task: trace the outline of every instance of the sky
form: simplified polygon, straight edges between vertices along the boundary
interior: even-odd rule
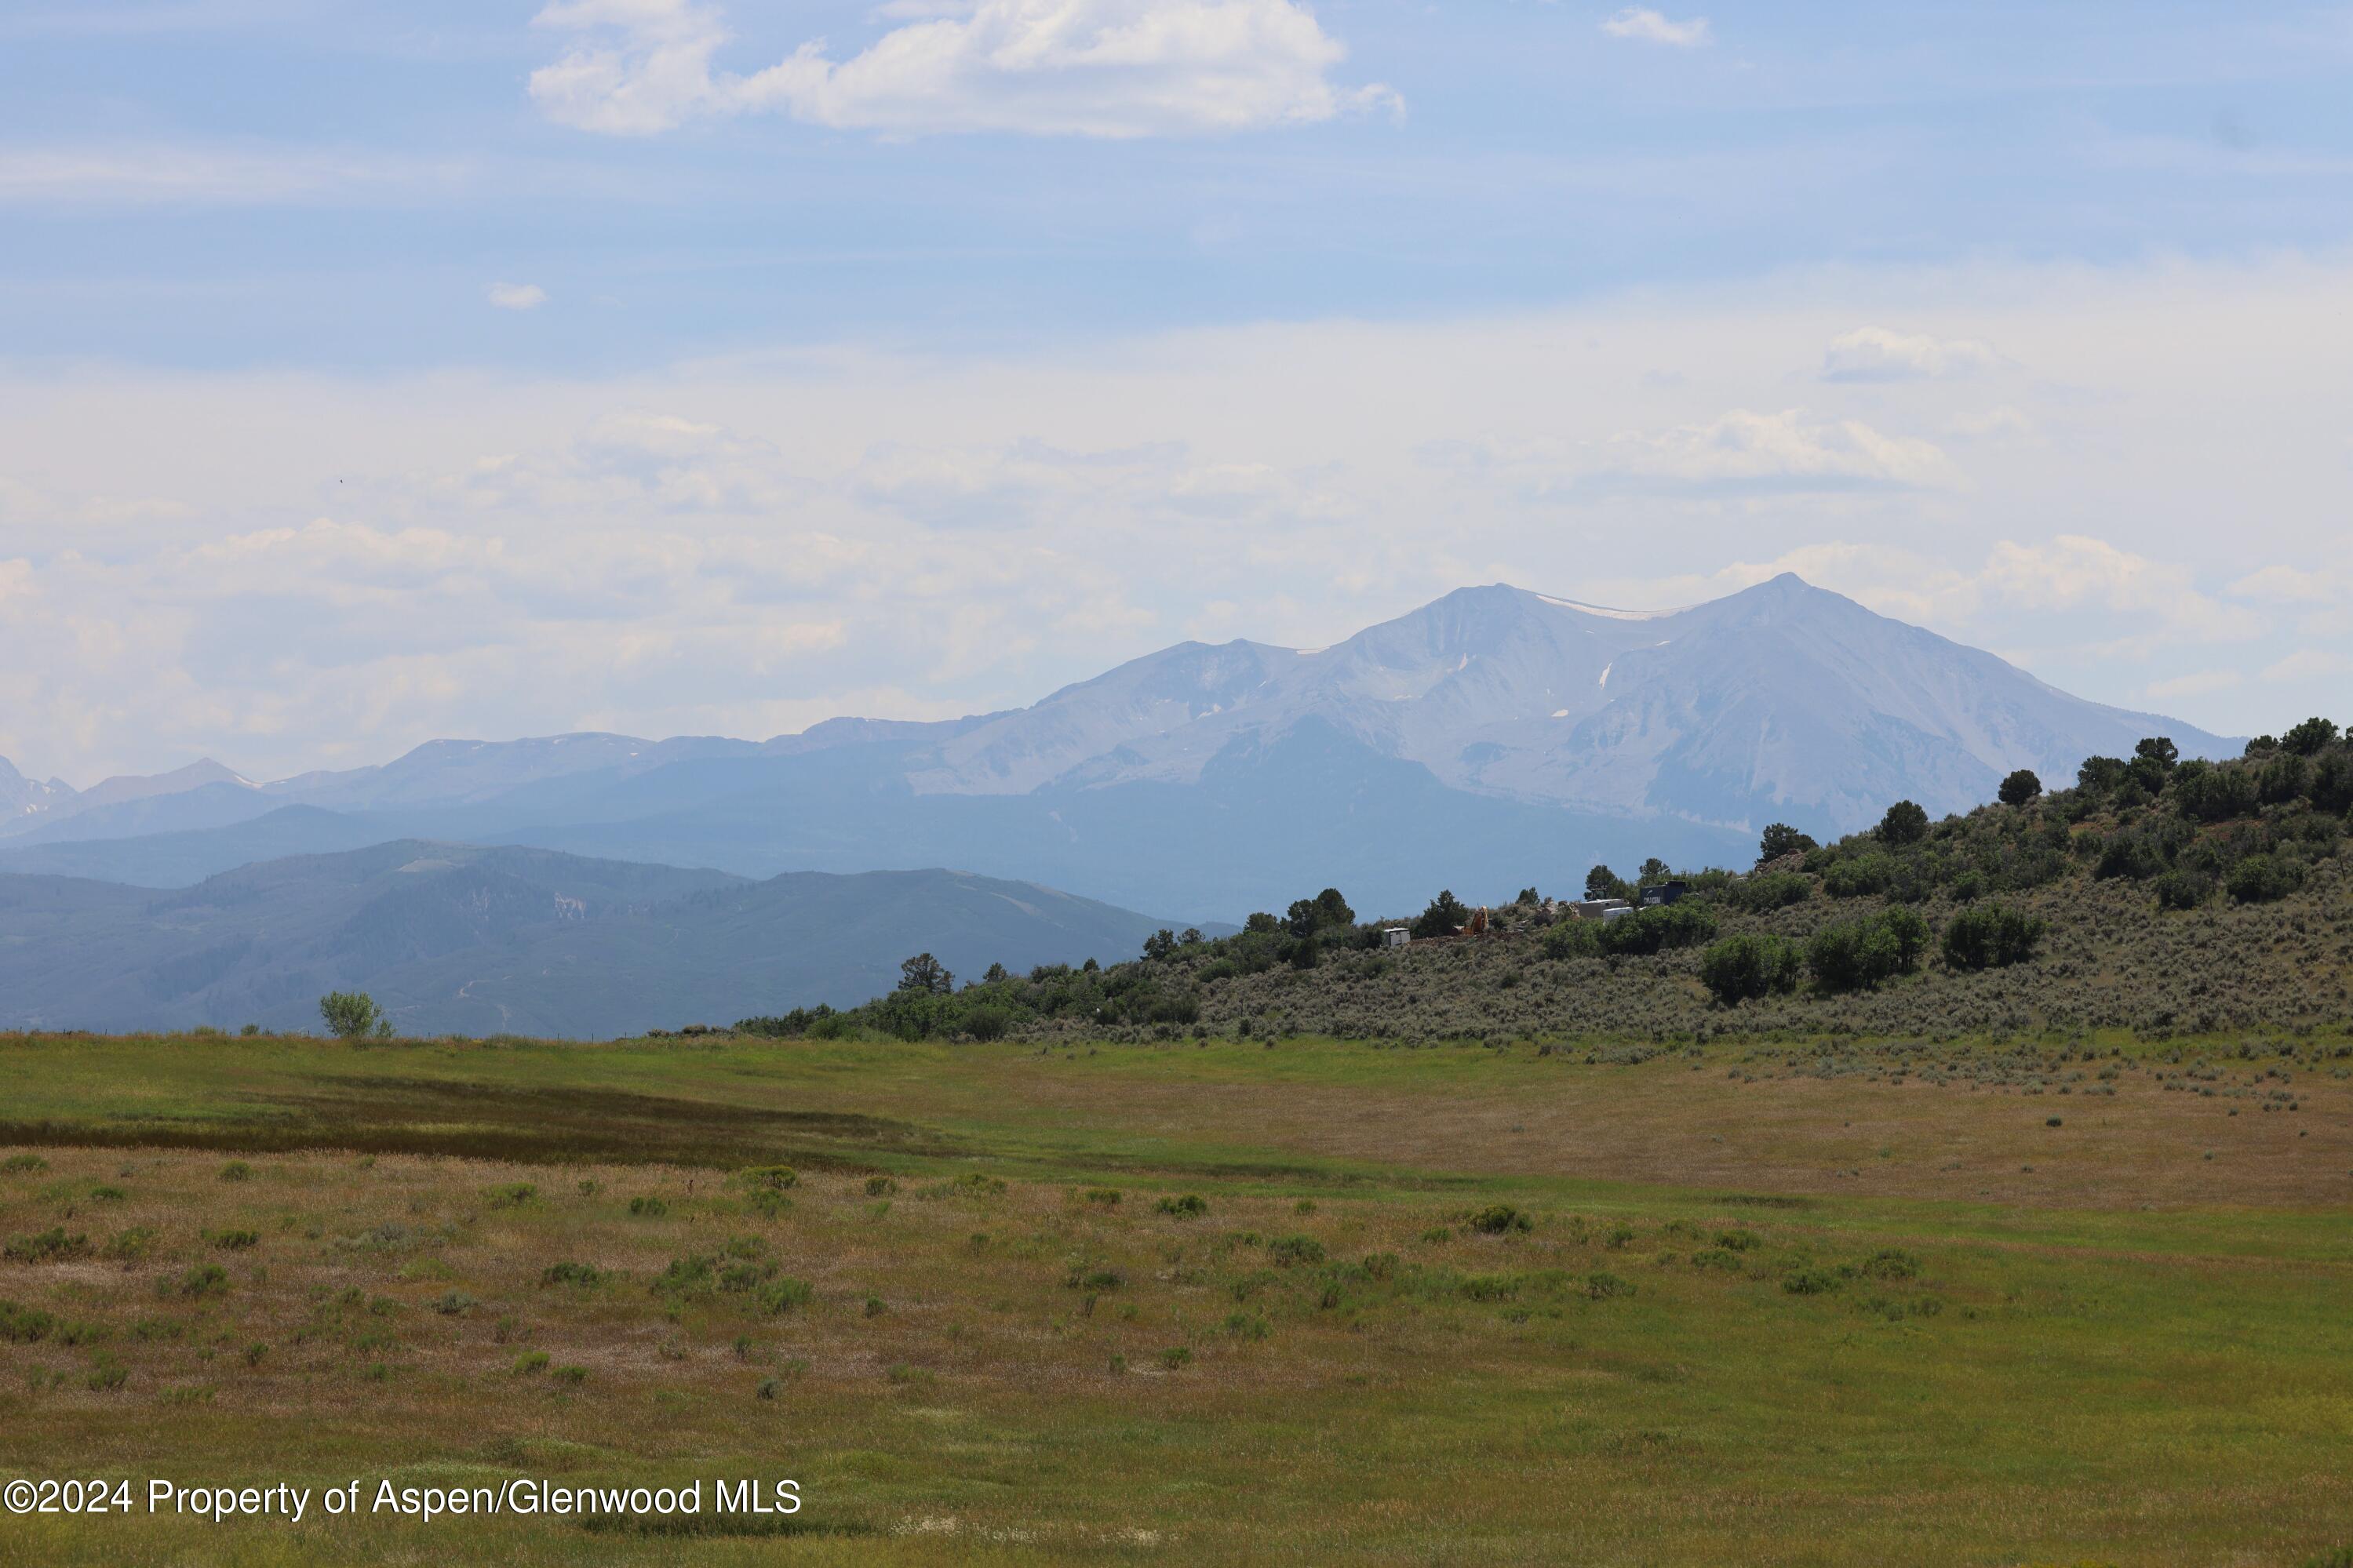
[[[257,779],[386,760],[427,738],[607,731],[770,736],[839,713],[930,718],[1011,707],[1182,638],[1322,646],[1463,584],[1503,581],[1596,604],[1657,609],[1722,595],[1785,570],[2012,660],[2071,692],[2245,735],[2353,703],[2353,4],[1579,5],[1567,1],[888,0],[880,6],[705,0],[123,0],[0,6],[0,757],[78,785],[213,756]]]

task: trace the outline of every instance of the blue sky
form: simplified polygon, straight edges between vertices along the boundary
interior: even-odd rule
[[[1471,580],[1655,605],[1724,591],[1781,566],[2020,661],[2070,689],[2242,733],[2324,708],[2353,671],[2353,452],[2342,419],[2353,312],[2353,5],[1594,5],[1499,0],[1445,7],[1254,0],[901,0],[881,6],[603,0],[455,5],[218,0],[67,6],[19,0],[0,17],[0,658],[1,755],[77,781],[213,752],[256,774],[382,758],[431,735],[609,728],[769,733],[843,710],[923,714],[1007,705],[1187,635],[1318,643]]]

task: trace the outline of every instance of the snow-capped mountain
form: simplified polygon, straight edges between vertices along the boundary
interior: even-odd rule
[[[2010,769],[2030,766],[2057,785],[2090,753],[2126,754],[2142,735],[2168,734],[2185,755],[2235,753],[2236,744],[2177,721],[2073,699],[2006,663],[1786,575],[1712,603],[1657,613],[1605,609],[1502,585],[1464,589],[1323,649],[1187,643],[1131,661],[1019,710],[938,722],[837,720],[766,742],[582,734],[505,742],[436,741],[386,765],[253,785],[231,775],[69,814],[0,841],[0,869],[47,869],[164,886],[270,853],[351,848],[400,836],[507,843],[753,875],[950,866],[1046,883],[1124,906],[1220,920],[1337,883],[1364,907],[1398,912],[1443,885],[1486,896],[1575,885],[1595,860],[1743,864],[1768,820],[1826,834],[1863,826],[1903,796],[1941,814],[1985,802]]]
[[[1173,647],[968,729],[938,745],[936,763],[910,771],[916,789],[947,794],[1025,793],[1047,783],[1189,782],[1240,737],[1275,741],[1313,717],[1383,755],[1419,763],[1449,787],[1529,802],[1755,829],[1776,816],[1847,830],[1875,819],[1890,800],[1907,795],[1941,813],[1986,801],[2003,774],[2023,765],[2063,782],[2086,754],[2126,752],[2141,735],[2168,732],[2187,755],[2236,752],[2222,739],[2161,717],[2114,709],[2068,696],[1994,657],[1886,617],[1788,574],[1718,601],[1655,614],[1600,608],[1503,585],[1463,589],[1325,649],[1291,650],[1246,642]]]
[[[72,799],[76,793],[60,780],[53,779],[43,783],[26,778],[6,758],[0,758],[0,833],[19,820],[37,817]]]

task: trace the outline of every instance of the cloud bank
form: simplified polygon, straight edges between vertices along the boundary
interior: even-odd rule
[[[1823,380],[1860,382],[1954,378],[1978,374],[2000,366],[2001,357],[1987,343],[1965,339],[1945,340],[1926,334],[1904,334],[1872,325],[1840,334],[1831,342],[1824,357]]]
[[[2341,706],[2343,661],[2353,658],[2353,549],[2340,525],[2346,468],[2333,367],[2353,356],[2353,263],[2081,274],[2069,269],[1888,280],[1915,336],[2032,346],[1966,377],[1823,382],[1821,347],[1887,309],[1845,276],[1601,300],[1582,309],[1443,322],[1273,324],[1011,354],[920,355],[839,347],[574,379],[0,371],[0,421],[15,437],[0,490],[0,756],[76,783],[215,755],[252,777],[387,758],[428,737],[603,730],[766,736],[842,712],[922,718],[1007,707],[1185,637],[1320,646],[1463,584],[1499,581],[1632,609],[1691,603],[1790,569],[1879,610],[2002,654],[2071,691],[2244,733]]]
[[[1714,42],[1712,23],[1704,16],[1678,22],[1670,19],[1659,11],[1646,7],[1630,7],[1618,12],[1601,24],[1602,32],[1611,37],[1681,47],[1699,47]]]
[[[549,119],[582,130],[630,136],[664,132],[698,119],[774,111],[813,125],[905,136],[967,132],[1121,138],[1231,132],[1327,121],[1348,111],[1401,106],[1397,94],[1378,83],[1345,89],[1329,77],[1346,53],[1307,10],[1289,0],[968,0],[921,7],[861,51],[837,59],[821,39],[806,43],[783,61],[744,76],[719,69],[713,62],[730,37],[720,9],[695,0],[557,0],[537,15],[536,25],[576,38],[560,59],[532,73],[529,92]]]

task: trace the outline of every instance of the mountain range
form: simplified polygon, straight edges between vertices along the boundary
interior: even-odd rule
[[[1863,826],[1899,796],[1942,814],[1983,803],[2013,767],[2065,779],[2086,754],[2126,754],[2142,735],[2169,734],[2185,756],[2235,754],[2236,743],[2174,721],[2078,700],[2004,662],[1785,575],[1711,603],[1660,613],[1605,609],[1503,585],[1466,588],[1323,649],[1184,642],[1017,709],[935,723],[843,719],[764,742],[582,734],[512,742],[434,741],[385,765],[254,784],[209,761],[154,780],[113,780],[80,795],[0,771],[0,868],[174,887],[273,854],[352,849],[394,838],[533,846],[588,857],[711,868],[745,876],[953,866],[1192,919],[1232,919],[1334,883],[1364,909],[1404,912],[1444,885],[1478,899],[1574,886],[1595,861],[1743,864],[1771,819],[1825,835]]]
[[[1031,885],[936,870],[837,876],[797,872],[755,882],[715,871],[594,860],[535,849],[398,841],[339,854],[284,857],[165,891],[56,876],[0,873],[0,1028],[318,1027],[318,998],[335,989],[369,992],[403,1033],[606,1037],[696,1021],[719,1023],[821,1003],[848,1005],[892,988],[901,959],[923,950],[971,978],[997,961],[1013,967],[1131,957],[1160,921]]]

